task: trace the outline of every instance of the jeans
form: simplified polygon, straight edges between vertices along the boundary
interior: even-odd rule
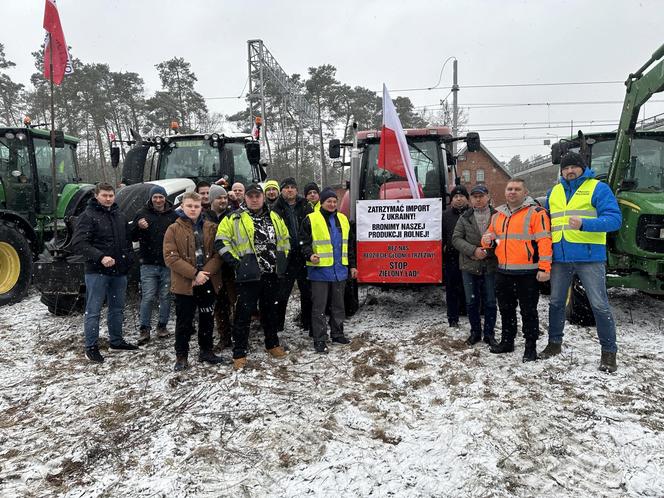
[[[468,317],[471,327],[471,335],[479,339],[483,334],[484,338],[493,338],[497,313],[496,297],[495,292],[495,273],[489,273],[481,275],[476,275],[465,271],[462,272]],[[482,330],[480,306],[483,302],[484,310],[484,329]]]
[[[346,280],[330,282],[320,281],[311,281],[312,297],[312,311],[311,320],[313,340],[316,342],[324,342],[327,338],[327,326],[325,313],[329,296],[330,332],[331,338],[339,338],[344,336],[343,324],[345,317],[344,295]]]
[[[159,301],[159,317],[158,326],[165,327],[169,319],[171,303],[170,288],[170,269],[164,266],[152,265],[140,265],[141,290],[140,317],[140,325],[141,329],[150,329],[152,311],[153,307],[158,295]]]
[[[535,273],[527,274],[510,274],[497,272],[496,277],[496,294],[502,322],[502,329],[501,342],[513,343],[517,333],[517,325],[516,308],[519,307],[522,320],[523,335],[527,342],[536,342],[539,335],[539,322],[537,306],[539,298],[539,287]]]
[[[198,342],[200,352],[212,351],[213,347],[214,310],[216,297],[212,284],[209,280],[206,284],[193,287],[193,296],[175,294],[176,319],[175,338],[175,350],[177,355],[187,355],[189,351],[189,341],[195,330],[193,325],[196,309],[198,309]]]
[[[95,273],[85,273],[86,293],[86,304],[84,324],[85,347],[90,348],[97,345],[99,334],[99,325],[101,312],[105,298],[108,304],[107,321],[109,336],[109,342],[113,345],[120,345],[123,341],[122,331],[123,323],[123,313],[125,305],[125,298],[127,283],[127,276],[111,276]]]
[[[237,296],[235,318],[233,325],[233,359],[246,357],[248,350],[248,341],[251,317],[258,304],[260,308],[260,317],[265,339],[265,349],[271,349],[280,345],[277,331],[278,323],[278,299],[279,287],[283,284],[281,280],[275,273],[261,274],[261,281],[243,282],[236,282]]]
[[[458,323],[460,314],[466,314],[465,308],[464,285],[461,271],[458,264],[458,253],[456,258],[446,259],[444,266],[444,274],[446,297],[447,318],[449,324]]]
[[[553,263],[551,273],[551,290],[549,314],[549,342],[556,343],[562,343],[565,320],[565,309],[568,292],[575,273],[579,277],[589,300],[596,322],[598,338],[603,352],[617,352],[615,322],[608,301],[608,296],[606,288],[605,262],[585,262],[583,263]]]

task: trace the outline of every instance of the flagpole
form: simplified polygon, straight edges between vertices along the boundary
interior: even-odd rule
[[[49,32],[48,36],[49,42],[49,69],[50,91],[50,103],[51,129],[50,133],[51,151],[52,194],[54,219],[54,242],[57,247],[58,224],[57,217],[57,205],[58,197],[56,175],[56,163],[55,140],[55,126],[54,105],[53,56],[53,46],[51,33]]]

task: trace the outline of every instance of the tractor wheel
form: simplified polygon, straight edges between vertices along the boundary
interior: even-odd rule
[[[29,242],[23,233],[12,224],[0,222],[0,306],[19,302],[26,294],[30,285],[33,267],[33,255]]]
[[[575,277],[569,290],[566,311],[566,317],[570,324],[582,326],[595,326],[595,321],[590,303],[579,278]]]
[[[84,308],[85,298],[79,294],[58,294],[42,293],[40,301],[47,306],[50,313],[56,316],[68,316],[72,314],[82,312]]]

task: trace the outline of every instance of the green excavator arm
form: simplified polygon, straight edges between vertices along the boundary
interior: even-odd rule
[[[609,171],[608,182],[614,192],[618,190],[626,171],[630,164],[631,154],[631,141],[635,133],[635,129],[641,107],[655,94],[664,91],[664,60],[659,61],[664,55],[664,46],[663,44],[639,70],[629,75],[625,83],[626,87],[626,93],[617,133],[616,142]],[[643,73],[655,62],[658,62],[647,73]]]

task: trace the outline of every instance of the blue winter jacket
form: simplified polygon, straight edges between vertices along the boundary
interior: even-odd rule
[[[596,232],[612,232],[620,229],[622,222],[622,216],[616,198],[607,183],[599,182],[594,191],[590,202],[597,212],[597,218],[591,219],[583,219],[581,231]],[[553,262],[601,262],[606,261],[606,246],[602,244],[574,243],[568,241],[563,238],[561,241],[553,244]],[[563,186],[568,202],[581,184],[588,178],[594,178],[595,174],[590,168],[586,168],[583,174],[575,180],[568,181],[561,177],[559,181]],[[549,189],[544,206],[549,211],[549,200],[552,190]]]

